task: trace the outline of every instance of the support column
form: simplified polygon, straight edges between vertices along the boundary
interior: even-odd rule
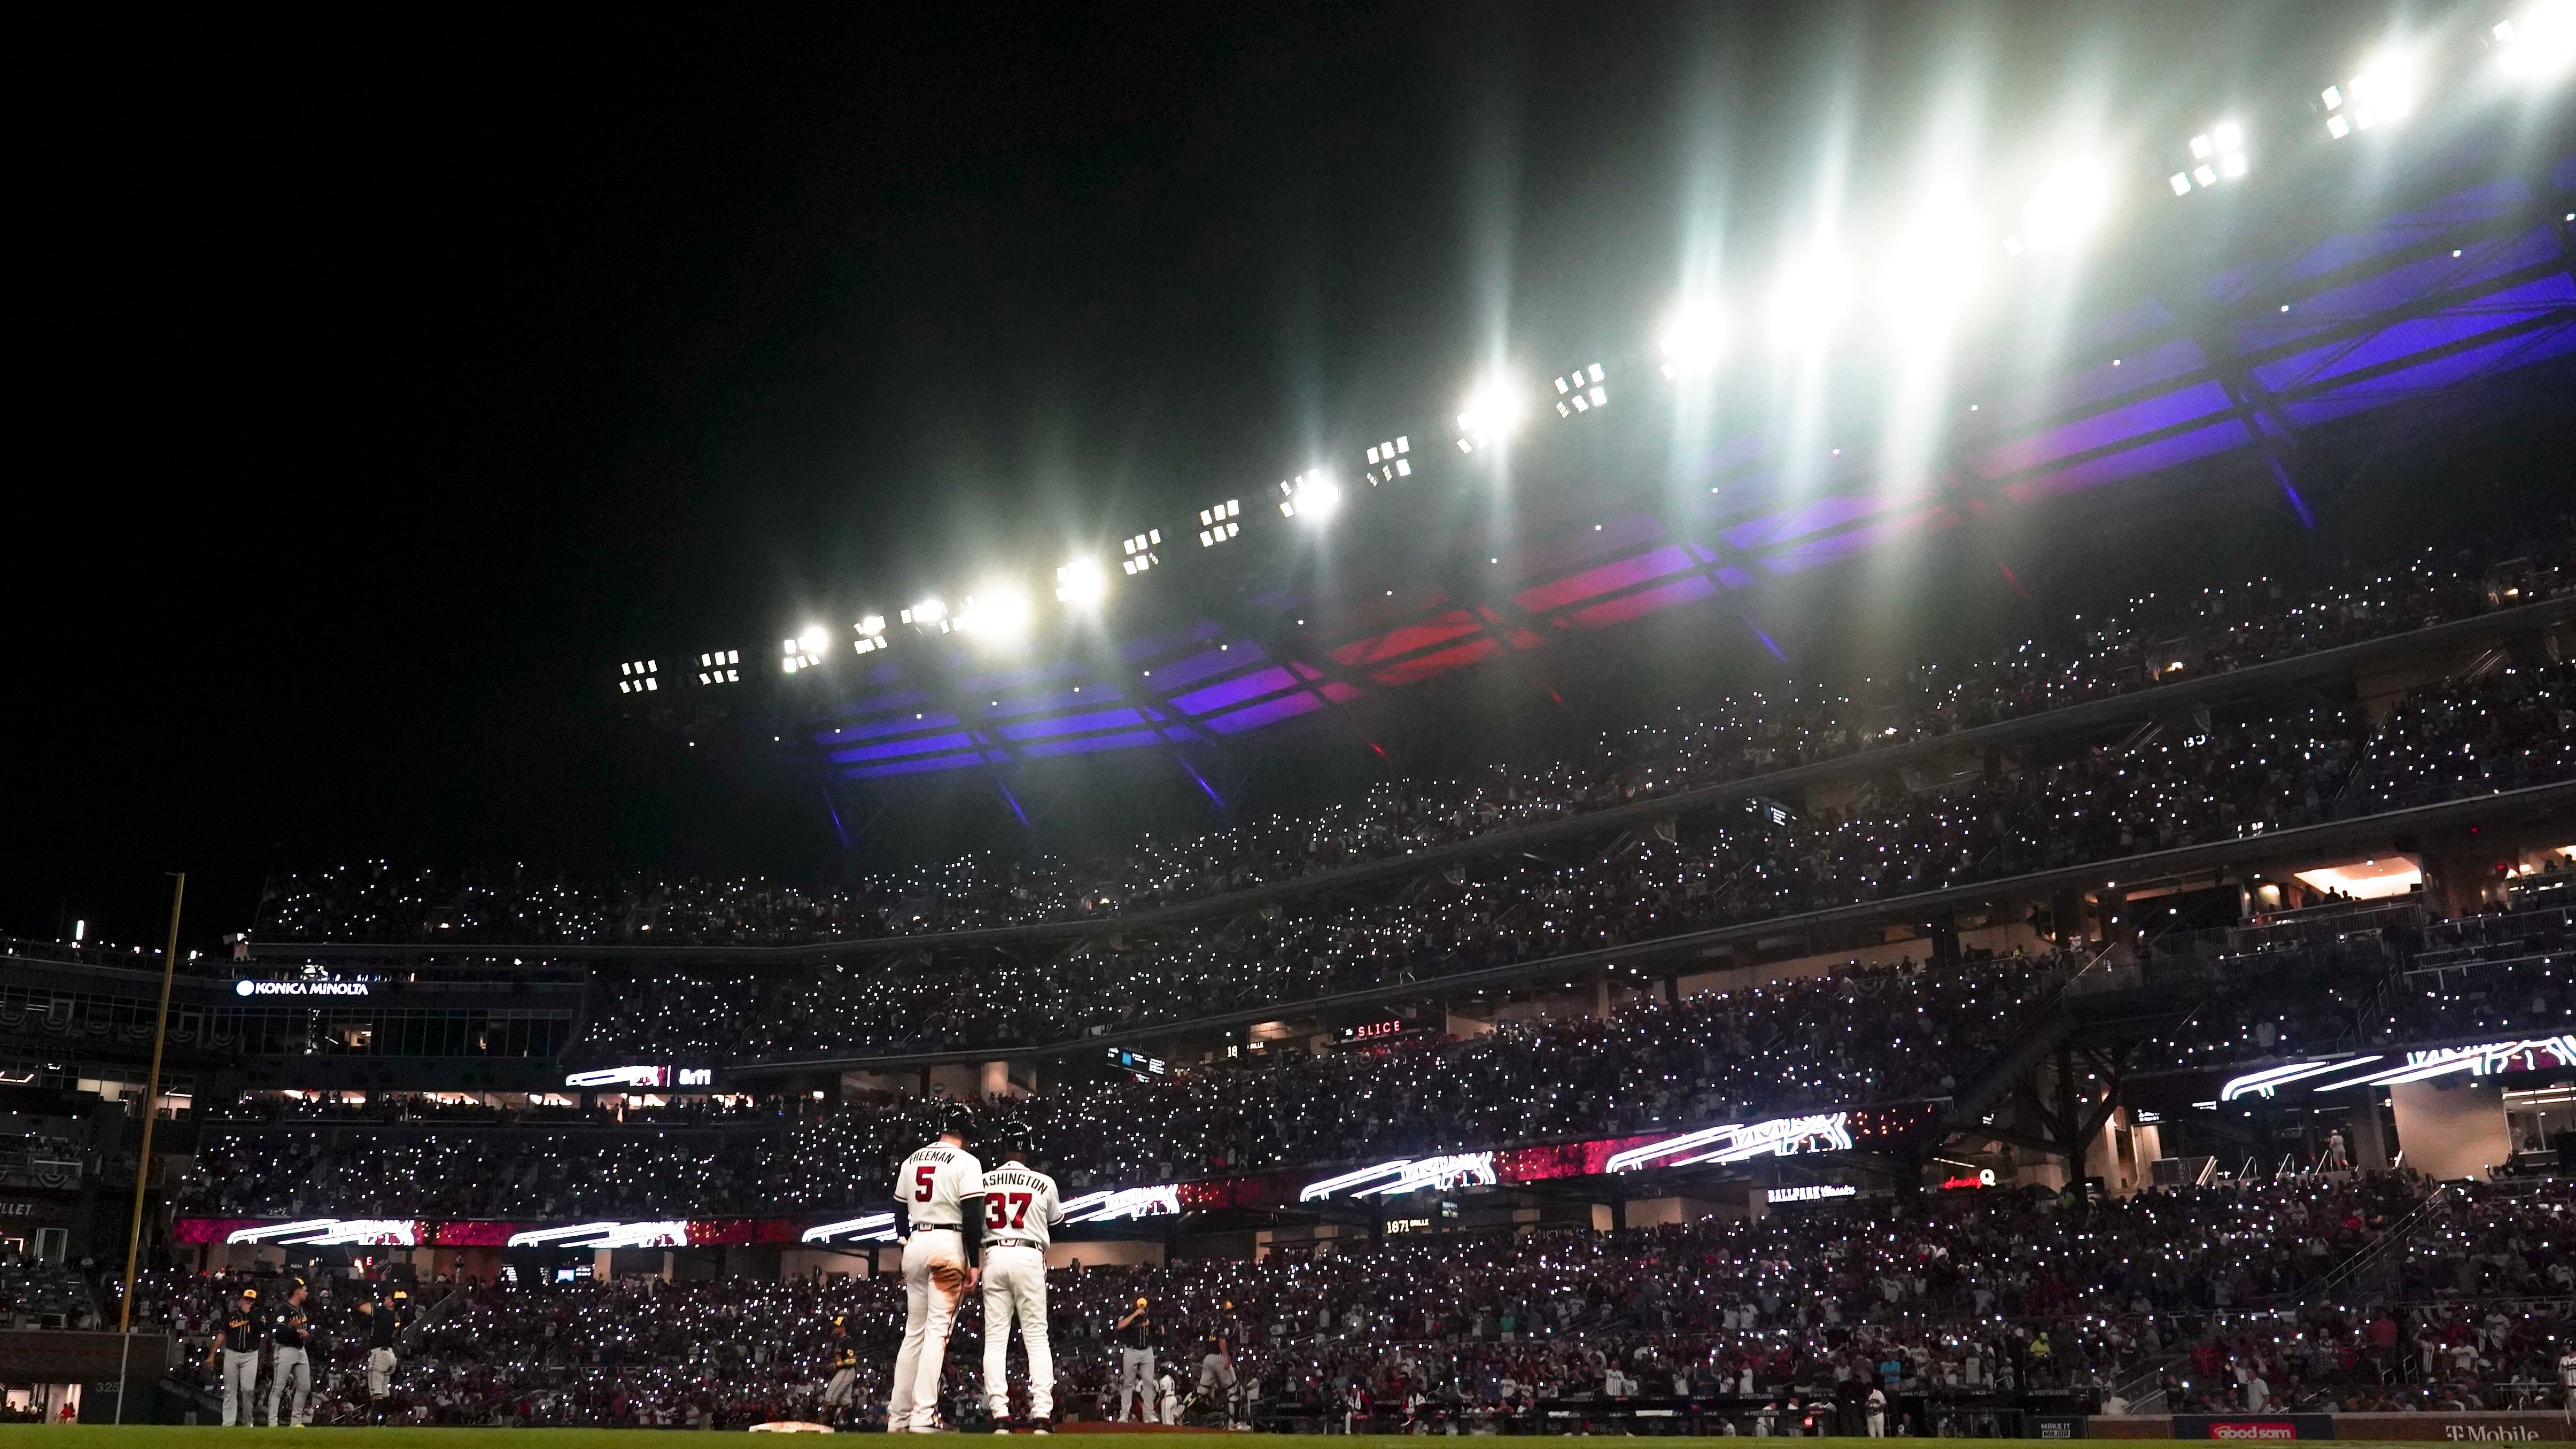
[[[2364,1090],[2364,1101],[2350,1124],[2352,1141],[2351,1153],[2355,1165],[2367,1170],[2388,1170],[2394,1155],[2390,1147],[2380,1104],[2384,1089],[2373,1087]]]

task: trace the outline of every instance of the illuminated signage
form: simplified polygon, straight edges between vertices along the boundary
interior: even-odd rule
[[[1161,1076],[1167,1074],[1167,1065],[1164,1059],[1153,1057],[1126,1049],[1114,1048],[1108,1050],[1107,1057],[1111,1065],[1139,1076]]]
[[[2458,1074],[2477,1077],[2576,1065],[2576,1033],[2555,1036],[2502,1041],[2465,1047],[2407,1051],[2402,1065],[2382,1066],[2383,1054],[2352,1055],[2270,1068],[2232,1078],[2221,1087],[2220,1102],[2254,1094],[2271,1097],[2279,1087],[2307,1081],[2313,1091],[2326,1092],[2357,1086],[2392,1086]]]
[[[365,982],[323,979],[311,980],[264,980],[240,979],[234,983],[234,994],[243,998],[270,996],[299,997],[363,997],[369,995],[369,984]]]
[[[1076,1223],[1177,1215],[1182,1211],[1177,1186],[1163,1185],[1135,1188],[1098,1191],[1063,1201],[1061,1205],[1066,1223]]]
[[[805,1230],[800,1238],[805,1243],[856,1242],[881,1242],[894,1240],[896,1236],[893,1212],[885,1212],[819,1225]]]
[[[1311,1183],[1301,1189],[1300,1202],[1327,1199],[1343,1191],[1354,1197],[1403,1194],[1431,1187],[1444,1191],[1467,1185],[1493,1185],[1499,1181],[1492,1152],[1393,1161]]]
[[[1728,1124],[1697,1130],[1613,1154],[1604,1169],[1614,1173],[1654,1166],[1680,1166],[1708,1162],[1728,1164],[1763,1155],[1786,1156],[1832,1150],[1849,1150],[1854,1147],[1846,1112],[1773,1119],[1748,1125]]]
[[[1941,1190],[1975,1190],[1997,1186],[1997,1175],[1992,1168],[1978,1169],[1974,1175],[1966,1175],[1947,1178],[1940,1185]]]
[[[644,1088],[661,1088],[671,1085],[672,1069],[666,1066],[631,1065],[570,1073],[565,1079],[566,1087],[626,1086]]]
[[[688,1223],[684,1220],[623,1223],[600,1222],[550,1229],[516,1232],[507,1237],[506,1246],[607,1249],[645,1247],[683,1247],[689,1245]]]
[[[418,1241],[418,1224],[412,1220],[344,1219],[317,1219],[244,1228],[229,1232],[224,1240],[229,1244],[326,1245],[383,1245],[416,1246]]]
[[[2222,1102],[2257,1093],[2268,1098],[2281,1086],[2322,1075],[2345,1067],[2380,1060],[2376,1055],[2356,1058],[2346,1054],[2323,1060],[2273,1067],[2231,1079],[2223,1085],[2220,1097]]]
[[[1819,1184],[1788,1187],[1774,1187],[1766,1190],[1766,1202],[1773,1204],[1801,1203],[1855,1197],[1859,1190],[1853,1185]]]
[[[1395,1036],[1414,1028],[1412,1023],[1399,1019],[1390,1019],[1356,1026],[1346,1026],[1339,1029],[1338,1041],[1345,1045]]]

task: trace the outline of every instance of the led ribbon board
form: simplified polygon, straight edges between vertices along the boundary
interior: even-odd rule
[[[357,1245],[415,1246],[419,1242],[418,1224],[412,1220],[350,1219],[325,1218],[244,1228],[227,1233],[225,1243],[330,1246]]]
[[[711,1086],[712,1068],[683,1068],[676,1070],[664,1065],[629,1065],[570,1073],[565,1080],[566,1087],[625,1086],[643,1088],[662,1088],[672,1086]]]
[[[2457,1074],[2479,1077],[2576,1065],[2576,1034],[2560,1034],[2541,1038],[2527,1038],[2461,1047],[2406,1051],[2403,1065],[2378,1067],[2386,1058],[2381,1054],[2351,1055],[2269,1068],[2230,1079],[2221,1087],[2221,1102],[2255,1094],[2270,1098],[2278,1088],[2304,1081],[2317,1093],[2359,1086],[2391,1086]],[[2350,1072],[2332,1081],[2315,1079]]]
[[[1614,1173],[1654,1166],[1681,1166],[1709,1162],[1728,1164],[1763,1155],[1787,1156],[1854,1148],[1847,1111],[1767,1120],[1748,1125],[1728,1124],[1701,1129],[1613,1154],[1604,1169]]]
[[[1327,1199],[1343,1191],[1354,1197],[1408,1193],[1428,1187],[1444,1191],[1466,1185],[1493,1185],[1499,1181],[1491,1151],[1392,1161],[1305,1185],[1300,1191],[1300,1202]]]
[[[1182,1210],[1178,1187],[1173,1184],[1135,1188],[1096,1191],[1060,1203],[1066,1224],[1179,1215]]]
[[[548,1247],[604,1249],[646,1247],[681,1247],[689,1245],[688,1223],[684,1219],[627,1223],[599,1222],[560,1228],[511,1233],[506,1242],[507,1247]]]
[[[894,1215],[891,1211],[818,1225],[803,1231],[800,1240],[806,1243],[857,1242],[882,1242],[895,1240]]]

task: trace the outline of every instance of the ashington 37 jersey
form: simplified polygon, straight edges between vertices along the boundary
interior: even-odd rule
[[[989,1244],[1005,1243],[1034,1247],[1043,1251],[1051,1245],[1051,1227],[1063,1219],[1056,1182],[1048,1174],[1017,1164],[1007,1164],[984,1175],[985,1241]]]

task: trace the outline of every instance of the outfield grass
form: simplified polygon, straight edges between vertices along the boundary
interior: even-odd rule
[[[689,1436],[688,1428],[220,1428],[216,1426],[108,1426],[104,1423],[73,1423],[55,1428],[0,1428],[0,1441],[52,1449],[165,1449],[202,1444],[209,1449],[287,1449],[295,1444],[326,1444],[334,1449],[424,1449],[517,1441],[521,1449],[672,1449],[672,1436]],[[1063,1449],[1186,1449],[1202,1439],[1294,1445],[1299,1449],[1425,1448],[1425,1440],[1403,1434],[1055,1434]],[[1665,1439],[1654,1435],[1654,1443],[1681,1449],[1744,1449],[1744,1439]],[[2177,1449],[2185,1443],[2208,1449],[2206,1439],[2116,1439],[2121,1449]],[[1888,1449],[1887,1439],[1801,1439],[1797,1444],[1851,1444]],[[1900,1444],[2000,1444],[1996,1439],[1904,1439]],[[962,1434],[955,1439],[989,1439],[989,1435]],[[794,1444],[790,1435],[774,1440]],[[1502,1436],[1504,1442],[1529,1436]]]
[[[453,1449],[456,1445],[522,1441],[522,1449],[670,1449],[673,1436],[687,1437],[692,1431],[660,1429],[507,1429],[355,1427],[306,1429],[76,1425],[52,1427],[0,1427],[0,1441],[54,1449],[172,1449],[173,1444],[228,1449],[286,1449],[292,1445],[328,1445],[338,1449]],[[1293,1445],[1303,1449],[1399,1449],[1399,1445],[1425,1449],[1422,1437],[1397,1435],[1356,1436],[1078,1433],[1053,1437],[1067,1449],[1189,1449],[1206,1441]],[[1653,1437],[1652,1442],[1680,1449],[1744,1449],[1744,1439]],[[2208,1449],[2208,1441],[2116,1440],[2121,1449],[2179,1449],[2188,1442]],[[1826,1443],[1887,1448],[1889,1440],[1806,1439],[1800,1445]],[[1539,1436],[1501,1436],[1505,1442]],[[992,1437],[960,1435],[961,1440]],[[784,1436],[774,1442],[797,1442]]]

